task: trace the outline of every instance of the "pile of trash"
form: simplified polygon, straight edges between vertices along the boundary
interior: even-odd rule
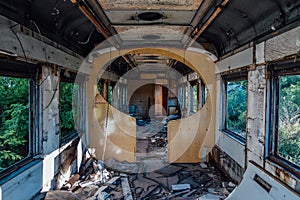
[[[134,166],[139,168],[132,173],[123,171],[121,167],[119,171],[116,168],[112,169],[101,161],[94,158],[89,158],[81,167],[79,173],[74,174],[63,186],[60,190],[49,191],[45,196],[45,200],[67,199],[76,200],[122,200],[131,200],[135,199],[139,200],[150,199],[196,199],[200,200],[211,199],[225,199],[236,185],[229,180],[221,171],[211,164],[204,163],[190,164],[171,164],[155,171],[147,172],[146,167],[142,162]],[[126,162],[124,166],[134,165]],[[114,160],[109,162],[117,163],[118,161]],[[122,166],[123,161],[118,164]]]
[[[116,176],[115,171],[108,171],[101,160],[98,160],[92,157],[90,157],[80,168],[79,173],[73,174],[69,180],[65,182],[65,184],[58,190],[54,190],[50,191],[45,194],[45,200],[68,199],[81,200],[85,199],[89,200],[102,199],[107,199],[109,191],[115,189],[118,191],[122,188],[117,188],[119,182],[120,176]]]
[[[154,152],[161,149],[162,148],[166,148],[168,143],[167,133],[166,133],[161,132],[157,133],[154,137],[148,138],[149,142],[148,141],[147,152]]]
[[[142,199],[140,200],[149,199],[196,199],[203,200],[210,199],[214,200],[225,199],[232,191],[236,185],[218,169],[211,164],[201,163],[196,164],[172,164],[152,172],[147,172],[131,175],[129,181],[132,187],[132,191],[133,199]]]

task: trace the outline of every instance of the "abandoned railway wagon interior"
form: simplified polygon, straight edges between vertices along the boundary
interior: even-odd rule
[[[1,0],[0,5],[0,200],[135,200],[157,199],[204,200],[296,200],[300,198],[300,0],[70,0]]]

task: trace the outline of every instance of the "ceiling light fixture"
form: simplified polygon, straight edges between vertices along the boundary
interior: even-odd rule
[[[146,21],[153,21],[161,19],[164,16],[160,13],[156,12],[145,12],[141,13],[137,15],[138,19]]]
[[[156,40],[160,39],[160,35],[152,34],[146,34],[148,35],[143,35],[142,36],[141,35],[142,39],[147,40]]]

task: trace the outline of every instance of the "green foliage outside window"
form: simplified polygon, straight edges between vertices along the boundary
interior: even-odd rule
[[[197,95],[198,86],[196,85],[195,84],[192,88],[192,93],[193,91],[192,96],[192,112],[195,112],[193,113],[197,112],[198,108],[198,104]]]
[[[28,79],[22,78],[16,78],[6,77],[0,76],[0,142],[0,171],[10,166],[19,161],[28,155],[28,147],[29,125],[29,83]]]
[[[279,92],[279,118],[278,139],[278,152],[280,156],[300,166],[300,75],[295,75],[291,76],[284,76],[280,77]]]
[[[227,82],[227,95],[226,116],[226,129],[231,131],[245,138],[246,132],[246,123],[247,101],[247,86],[248,82],[245,80],[240,80],[242,81],[237,81]]]
[[[73,106],[73,103],[76,103],[73,99],[73,97],[75,101],[76,99],[75,97],[78,95],[78,85],[73,83],[60,82],[60,121],[61,133],[61,137],[64,137],[75,132],[76,130],[75,124],[74,120],[78,114],[76,110],[76,105]]]
[[[112,104],[113,96],[113,87],[111,86],[109,86],[108,99],[108,103]]]

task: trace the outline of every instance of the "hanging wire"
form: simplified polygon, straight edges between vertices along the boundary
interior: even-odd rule
[[[17,26],[18,24],[19,26],[18,22],[17,24],[10,26],[10,29],[16,37],[19,43],[23,53],[25,59],[27,62],[27,56],[26,56],[24,48],[22,43],[19,37],[13,28]]]
[[[79,44],[84,44],[82,45],[88,44],[94,31],[95,31],[95,27],[93,27],[90,32],[86,41],[78,41]]]
[[[45,45],[44,46],[43,50],[44,52],[45,62],[48,63],[47,52],[46,53],[47,45],[46,43],[42,41]],[[42,36],[42,34],[39,27],[38,26],[34,20],[31,20],[31,21],[37,30],[40,36]]]

